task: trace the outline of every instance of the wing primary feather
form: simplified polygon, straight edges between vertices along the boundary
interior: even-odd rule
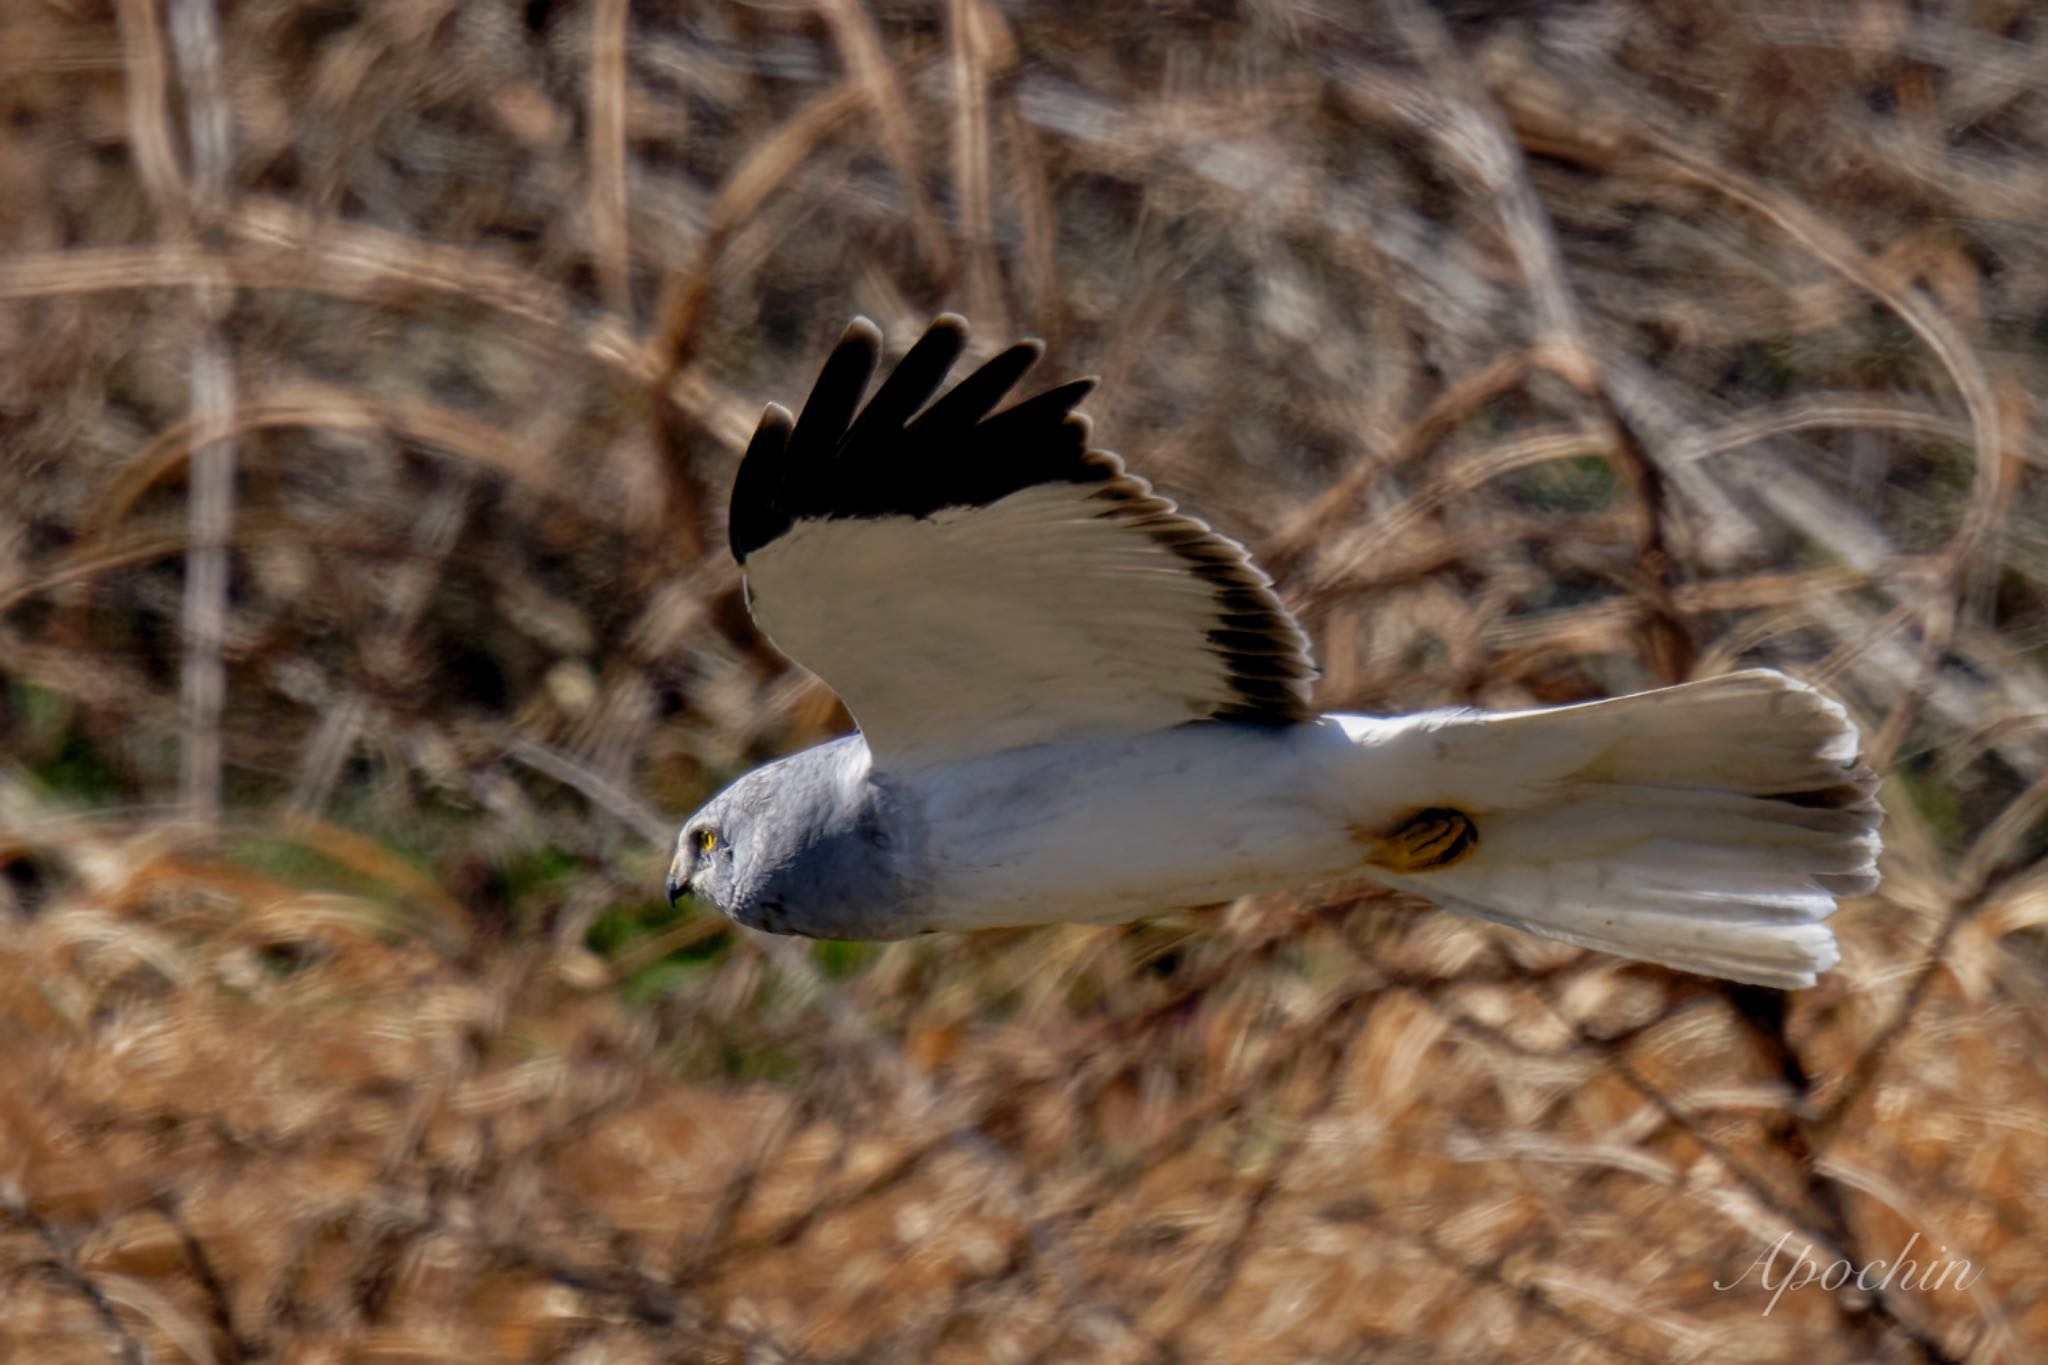
[[[935,402],[910,425],[910,436],[923,443],[965,439],[977,423],[981,422],[1040,359],[1045,347],[1035,339],[1017,342],[989,360]]]
[[[736,560],[744,564],[747,554],[785,533],[793,522],[793,514],[782,491],[787,472],[787,446],[795,424],[792,414],[779,404],[768,403],[737,472],[729,506],[728,536]]]
[[[936,393],[967,344],[967,324],[955,314],[941,315],[901,359],[845,435],[844,445],[851,450],[871,442],[897,439],[905,425]]]
[[[1077,424],[1076,440],[1085,448],[1088,431],[1087,419],[1071,412],[1096,386],[1097,380],[1091,376],[1064,383],[1006,408],[983,424],[983,434],[995,439],[1012,439],[1051,427]]]
[[[839,448],[881,357],[882,337],[876,326],[865,318],[856,318],[847,328],[823,368],[803,408],[787,447],[793,475],[801,478],[803,465],[826,458]]]

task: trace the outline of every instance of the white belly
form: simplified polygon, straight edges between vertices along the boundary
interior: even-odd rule
[[[1412,762],[1375,763],[1370,735],[1385,723],[1359,717],[1332,717],[1308,725],[1268,729],[1221,724],[1184,726],[1115,742],[1045,745],[979,758],[923,775],[917,783],[927,844],[922,864],[932,874],[930,909],[937,928],[974,928],[1074,920],[1120,921],[1153,912],[1308,884],[1355,872],[1376,828],[1417,804]]]

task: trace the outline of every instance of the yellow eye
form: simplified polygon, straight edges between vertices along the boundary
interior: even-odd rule
[[[697,839],[698,846],[701,852],[710,853],[717,845],[717,835],[715,831],[709,828],[700,829]]]

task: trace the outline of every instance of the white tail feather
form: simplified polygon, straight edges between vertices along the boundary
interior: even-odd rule
[[[1507,715],[1439,714],[1422,726],[1444,780],[1440,802],[1472,814],[1480,835],[1472,853],[1449,867],[1381,878],[1451,908],[1551,938],[1704,974],[1769,986],[1808,986],[1839,957],[1827,919],[1840,896],[1865,893],[1877,884],[1878,820],[1874,775],[1857,764],[1858,733],[1842,708],[1805,685],[1775,672],[1756,670],[1597,703]]]

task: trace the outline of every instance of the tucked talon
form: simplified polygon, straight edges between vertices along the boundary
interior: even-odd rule
[[[1454,808],[1432,807],[1419,811],[1379,842],[1366,859],[1369,864],[1394,872],[1407,873],[1433,870],[1449,866],[1467,857],[1478,841],[1477,826],[1470,816]]]

